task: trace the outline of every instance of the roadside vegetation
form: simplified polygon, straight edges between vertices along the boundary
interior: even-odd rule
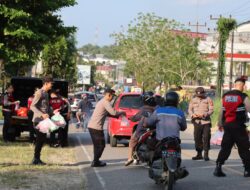
[[[84,184],[83,179],[79,173],[78,165],[75,158],[74,147],[62,148],[50,148],[49,146],[45,146],[42,152],[42,158],[40,158],[48,164],[45,166],[36,166],[30,165],[33,157],[34,146],[32,144],[28,143],[26,138],[20,138],[17,142],[11,143],[4,143],[0,137],[0,189],[44,189],[48,190],[57,189],[84,189]]]
[[[0,120],[3,120],[2,109],[1,105],[0,108]]]

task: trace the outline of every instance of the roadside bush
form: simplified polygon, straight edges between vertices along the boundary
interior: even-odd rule
[[[216,98],[215,100],[214,98],[214,112],[211,119],[212,119],[212,127],[217,127],[217,124],[219,115],[221,108],[221,100],[220,98]]]

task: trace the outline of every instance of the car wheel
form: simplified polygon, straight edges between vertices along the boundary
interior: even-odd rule
[[[110,138],[110,146],[112,147],[116,147],[117,145],[117,138],[111,135]]]

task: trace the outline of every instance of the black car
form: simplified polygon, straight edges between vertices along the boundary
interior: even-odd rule
[[[28,77],[14,77],[11,79],[11,83],[14,87],[14,91],[13,95],[15,100],[19,100],[20,102],[20,107],[27,107],[28,103],[28,98],[32,96],[33,95],[36,88],[41,88],[42,86],[42,79],[38,78]],[[8,131],[9,132],[8,136],[9,136],[11,140],[15,140],[16,137],[22,135],[20,134],[24,131],[30,131],[32,123],[31,118],[20,116],[13,115],[11,121],[11,126]],[[64,80],[56,79],[54,81],[53,88],[55,89],[59,89],[62,96],[66,98],[68,97],[68,82]]]

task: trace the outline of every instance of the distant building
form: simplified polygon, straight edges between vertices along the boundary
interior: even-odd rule
[[[234,42],[233,57],[231,54],[231,44],[232,40],[231,35],[227,42],[226,47],[226,56],[225,54],[226,60],[225,65],[226,73],[224,81],[224,87],[227,88],[229,87],[229,81],[230,67],[231,55],[233,58],[233,82],[237,77],[242,76],[250,76],[250,21],[248,21],[237,26],[237,27],[234,32]],[[202,53],[207,54],[207,57],[209,61],[213,63],[215,68],[217,68],[218,64],[218,47],[219,49],[218,40],[219,36],[218,33],[208,33],[208,34],[205,40],[201,40],[199,45],[199,49]],[[215,75],[212,80],[212,85],[216,85],[216,72]],[[247,82],[248,88],[250,88],[250,82]]]

